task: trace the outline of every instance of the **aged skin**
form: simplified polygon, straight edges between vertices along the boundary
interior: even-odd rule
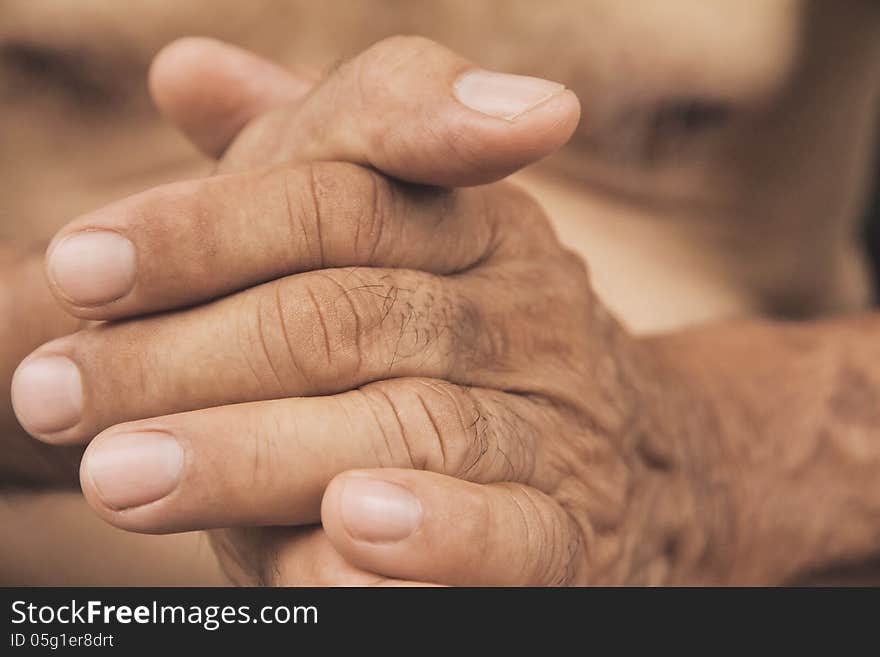
[[[574,361],[586,364],[604,360],[596,357],[596,353],[607,354],[619,377],[612,376],[603,398],[613,399],[616,403],[607,408],[594,401],[584,404],[590,408],[575,408],[573,417],[566,418],[572,427],[591,426],[595,430],[568,444],[584,446],[590,456],[604,455],[586,469],[594,477],[566,478],[562,473],[549,474],[541,487],[564,488],[560,501],[568,502],[569,494],[587,506],[569,513],[575,520],[577,541],[565,543],[579,546],[588,545],[591,560],[580,559],[582,547],[574,551],[562,568],[551,569],[551,581],[592,582],[612,582],[777,581],[840,559],[857,561],[870,554],[870,546],[876,543],[876,536],[867,520],[862,531],[856,531],[844,511],[851,511],[858,517],[867,519],[876,518],[876,507],[869,498],[855,505],[852,500],[864,498],[865,485],[845,470],[850,467],[869,474],[877,459],[870,449],[871,437],[863,428],[866,424],[852,423],[852,411],[841,414],[851,418],[841,425],[834,418],[827,431],[817,432],[815,423],[808,423],[801,432],[791,431],[792,438],[771,422],[764,433],[760,421],[773,418],[770,412],[777,409],[779,403],[765,391],[779,389],[770,374],[777,375],[784,381],[790,366],[802,382],[803,373],[818,368],[821,373],[834,372],[833,383],[827,386],[817,385],[802,393],[793,392],[794,401],[821,399],[816,408],[829,408],[838,419],[840,408],[866,408],[866,402],[851,403],[853,399],[869,399],[873,389],[869,373],[856,371],[837,377],[838,357],[861,363],[869,360],[859,350],[860,343],[867,343],[870,327],[857,330],[850,324],[836,326],[817,326],[807,330],[767,325],[763,327],[728,329],[714,333],[709,330],[682,338],[635,344],[610,320],[592,321],[594,301],[587,304],[587,315],[580,318],[586,326],[611,327],[600,331],[600,339],[588,339],[589,351]],[[828,503],[828,517],[838,517],[843,524],[836,526],[795,527],[790,529],[792,544],[803,548],[804,556],[790,559],[790,564],[774,563],[772,559],[734,560],[742,568],[751,563],[744,571],[734,572],[729,569],[731,555],[716,553],[719,545],[738,550],[736,554],[766,554],[769,549],[787,543],[768,540],[759,531],[744,532],[741,527],[751,527],[756,518],[766,517],[768,533],[786,525],[779,521],[789,515],[756,509],[748,498],[756,490],[742,473],[756,463],[755,474],[758,483],[780,487],[789,477],[789,470],[773,467],[762,458],[763,451],[753,456],[753,448],[740,446],[740,441],[748,441],[747,445],[761,444],[773,458],[779,450],[789,454],[799,454],[793,443],[801,437],[811,453],[814,445],[832,445],[832,453],[840,452],[838,435],[847,435],[850,444],[854,435],[857,446],[864,442],[869,449],[856,450],[858,465],[848,461],[849,455],[837,460],[822,458],[819,463],[828,490],[839,491]],[[791,312],[807,313],[828,307],[851,307],[859,305],[859,295],[848,297],[859,286],[850,284],[858,268],[847,246],[846,229],[830,242],[842,246],[832,257],[823,252],[822,258],[811,260],[810,277],[821,271],[821,284],[796,283],[818,297],[802,296],[791,284],[800,280],[791,269],[782,268],[784,276],[761,275],[761,249],[738,245],[738,249],[745,248],[753,259],[741,279],[750,284],[730,289],[753,288],[746,295],[757,307],[763,304],[773,306],[775,298],[786,297],[779,309]],[[645,204],[653,215],[671,214],[669,208],[689,207],[679,201],[682,187],[687,190],[694,173],[675,171],[682,162],[689,163],[691,158],[671,159],[671,167],[654,165],[646,175],[641,165],[647,155],[637,148],[635,157],[631,153],[604,155],[616,141],[611,137],[629,129],[625,126],[611,131],[607,138],[578,133],[573,151],[580,145],[588,152],[599,152],[600,156],[581,157],[580,174],[600,187],[607,187],[601,169],[611,170],[607,177],[627,186],[629,178],[652,202]],[[778,86],[772,80],[786,79],[786,71],[762,71],[760,75],[754,75],[744,93],[738,84],[732,84],[733,95],[740,99],[766,98],[768,86],[778,92]],[[600,207],[605,215],[613,208],[624,223],[633,206],[630,201],[615,200],[616,193],[625,200],[630,191],[613,189],[610,198],[604,192],[585,202],[588,212]],[[591,298],[584,274],[572,264],[572,269],[561,268],[561,278],[569,283],[553,287],[584,301]],[[701,344],[711,345],[705,349],[713,361],[730,358],[730,375],[704,381],[705,355],[696,348]],[[688,244],[692,238],[695,244],[739,242],[739,235],[731,239],[729,231],[716,231],[712,228],[706,237],[701,230],[691,231],[691,237],[681,243]],[[571,493],[554,478],[597,487],[603,492],[603,505],[586,495]],[[797,459],[792,478],[803,476],[812,483],[802,499],[812,502],[809,492],[822,484],[802,473],[801,468],[810,473],[811,458]],[[685,212],[673,210],[665,228],[674,235],[678,226],[689,224],[692,209]],[[702,454],[691,446],[700,443],[705,434],[714,438],[709,444],[723,456],[743,454],[742,462],[736,458],[717,458],[717,454]],[[754,360],[754,342],[742,341],[749,330],[755,332],[768,346],[761,360]],[[708,496],[721,511],[709,513],[699,507],[706,501],[693,490],[720,489],[723,494]],[[704,164],[708,153],[714,156],[725,151],[716,144],[708,148],[697,140],[695,161]],[[558,403],[585,387],[572,379],[566,391],[558,390],[548,396]],[[852,103],[849,107],[873,107],[868,85],[857,86],[855,81],[864,79],[854,74],[853,90],[867,95],[864,101]],[[571,304],[564,295],[561,299],[548,298],[540,318],[550,316],[562,306]],[[846,526],[845,536],[837,547],[828,541],[826,534]],[[721,280],[736,272],[737,267],[724,267],[726,254],[709,271],[727,271]],[[785,251],[775,248],[773,257],[766,260],[768,267],[778,268]],[[719,200],[694,199],[693,208],[713,207]],[[739,311],[735,301],[720,314],[747,314],[744,304]],[[847,121],[854,138],[864,133],[858,121]],[[731,354],[735,354],[741,343],[748,358],[730,355],[722,358],[729,341]],[[569,261],[554,254],[553,247],[549,247],[547,257],[556,264]],[[751,363],[769,367],[766,375],[761,371],[754,373],[746,366]],[[364,555],[353,554],[348,557],[369,569],[370,563],[363,563]],[[556,384],[566,380],[555,371],[546,377]],[[605,283],[605,296],[614,308],[614,294]],[[806,239],[814,240],[818,229],[803,230]],[[559,458],[570,464],[579,463],[578,458],[567,455]],[[680,391],[680,406],[669,393],[670,389]],[[644,536],[651,536],[663,544],[659,547],[644,540]],[[841,207],[841,215],[854,216],[843,211],[853,203],[848,199]],[[791,252],[803,254],[802,244],[794,244]],[[566,203],[566,194],[556,194],[559,205]],[[570,371],[569,375],[582,380],[584,372]],[[649,503],[657,506],[647,515],[643,507]],[[746,112],[752,123],[744,123],[754,130],[754,114]],[[736,249],[715,249],[725,254],[741,252]],[[724,191],[724,184],[708,185],[713,190]],[[663,298],[663,280],[654,291]],[[643,526],[637,521],[646,517],[654,524]],[[639,550],[632,550],[633,537],[638,537]],[[679,426],[683,417],[690,418],[690,426]],[[562,234],[577,232],[577,227],[567,230],[563,223]],[[639,326],[638,316],[630,316],[630,323]],[[715,567],[706,566],[706,559],[719,562]],[[561,168],[571,166],[562,159],[556,163]],[[665,495],[654,495],[656,490],[673,491]],[[815,242],[828,244],[827,234]],[[573,246],[587,250],[591,248],[583,243]],[[694,506],[693,517],[683,511]],[[751,211],[748,216],[761,216],[761,211]],[[565,313],[570,320],[579,316],[575,313]],[[728,481],[736,478],[739,484],[728,486]],[[840,227],[840,222],[829,221],[828,225]],[[744,235],[755,235],[750,231],[737,230]],[[792,353],[776,347],[790,346]],[[699,112],[714,115],[710,108]],[[800,299],[794,307],[790,305],[792,299]],[[858,183],[859,176],[847,178]],[[766,238],[765,243],[781,244]],[[716,299],[725,295],[706,295]],[[782,233],[790,237],[791,232],[787,229]],[[731,539],[744,535],[740,542]],[[854,4],[858,11],[868,10]],[[702,173],[707,168],[701,165],[698,170]],[[784,444],[776,445],[782,438],[786,438]],[[683,345],[695,345],[692,351]],[[702,212],[705,222],[709,212]],[[735,130],[727,126],[722,132]],[[595,414],[604,420],[598,423]],[[789,549],[783,556],[792,556]],[[845,456],[853,451],[844,449]],[[713,81],[718,76],[706,76]],[[783,56],[772,61],[786,60]],[[797,152],[790,155],[797,160]],[[524,238],[533,237],[526,232]],[[866,338],[858,339],[863,332]]]
[[[721,491],[731,506],[712,517],[726,519],[716,528],[721,554],[741,554],[730,581],[782,581],[787,583],[878,581],[878,490],[876,474],[880,456],[875,420],[879,378],[875,369],[877,316],[866,316],[812,323],[777,323],[753,322],[704,331],[693,330],[655,340],[660,352],[716,402],[710,416],[702,418],[703,432],[722,436],[718,442],[703,444],[702,460],[690,465],[705,476],[706,492]],[[822,580],[821,571],[840,569],[831,579]]]
[[[63,229],[48,250],[49,276],[61,303],[83,318],[118,318],[190,304],[278,276],[300,272],[191,310],[87,330],[45,345],[25,361],[12,386],[16,410],[27,430],[55,444],[77,442],[122,419],[191,411],[112,427],[92,442],[84,458],[82,485],[88,501],[110,522],[129,529],[160,531],[245,525],[307,525],[321,517],[329,541],[351,563],[367,571],[404,580],[454,584],[779,583],[832,563],[870,558],[876,548],[876,504],[866,489],[879,467],[873,434],[854,452],[839,417],[872,387],[861,372],[846,372],[824,400],[823,379],[811,379],[810,399],[796,399],[792,408],[829,408],[831,426],[802,426],[793,438],[779,431],[771,415],[753,428],[746,423],[779,404],[781,396],[749,398],[752,382],[766,376],[761,359],[731,373],[724,368],[750,328],[702,329],[695,336],[635,340],[594,299],[581,260],[561,249],[539,207],[505,184],[446,193],[401,185],[365,169],[328,160],[347,159],[413,181],[451,185],[492,180],[565,140],[577,120],[573,96],[559,89],[510,123],[487,122],[437,93],[471,65],[425,39],[399,38],[383,41],[340,69],[300,102],[267,113],[250,123],[225,154],[219,178],[155,189],[81,218]],[[363,541],[338,505],[353,476],[394,483],[419,498],[419,528],[397,540]],[[139,260],[136,282],[102,300],[56,261],[65,243],[108,228],[132,241]],[[82,381],[83,408],[72,423],[54,423],[29,408],[26,368],[46,357],[71,357]],[[251,545],[249,534],[228,533],[217,543],[234,577],[256,562],[258,582],[285,568]],[[829,491],[824,515],[791,525],[787,513],[752,505],[769,495],[799,509],[808,499],[797,488],[798,478]],[[170,483],[164,462],[153,463],[158,446],[128,456],[113,445],[137,443],[166,447],[170,441],[182,445],[184,464]],[[792,332],[781,343],[802,343],[794,359],[769,331],[771,371],[788,373],[814,353]],[[209,245],[198,258],[181,261],[167,245],[172,225],[175,249],[188,254],[191,244]],[[124,468],[150,473],[141,485]],[[354,466],[359,474],[331,478]],[[248,172],[278,162],[283,168]],[[238,348],[223,351],[235,334]],[[270,248],[285,236],[285,250]],[[430,115],[430,134],[419,128]]]

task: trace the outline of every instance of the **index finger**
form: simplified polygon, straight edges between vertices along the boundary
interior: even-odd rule
[[[190,305],[288,275],[319,269],[355,266],[415,269],[434,274],[448,274],[465,270],[492,254],[502,241],[501,223],[526,228],[534,240],[542,221],[526,221],[534,205],[511,185],[449,191],[401,186],[372,171],[354,165],[338,163],[317,163],[294,168],[255,173],[235,174],[165,186],[135,196],[85,216],[64,228],[49,247],[47,259],[48,280],[58,298],[72,315],[92,319],[114,319]]]

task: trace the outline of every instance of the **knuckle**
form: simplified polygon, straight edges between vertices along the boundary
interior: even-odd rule
[[[374,379],[406,374],[416,368],[420,371],[446,373],[453,350],[456,308],[433,276],[416,272],[371,270],[365,273],[354,267],[311,272],[282,279],[263,287],[255,311],[248,308],[238,314],[246,317],[239,332],[244,351],[253,370],[262,387],[270,386],[287,394],[296,394],[291,388],[305,383],[313,394],[337,392],[342,381],[349,388]]]
[[[291,252],[305,256],[300,264],[300,268],[315,269],[323,268],[325,262],[324,225],[329,210],[327,207],[328,199],[332,198],[332,189],[327,186],[333,179],[329,176],[323,176],[323,167],[315,162],[284,171],[283,178],[284,194],[292,244]]]
[[[419,131],[423,122],[412,122],[412,112],[424,111],[424,100],[405,93],[411,82],[423,83],[424,78],[448,76],[450,53],[442,46],[426,38],[418,36],[398,35],[381,40],[338,69],[337,75],[358,113],[375,117],[378,108],[382,108],[384,119],[379,122],[366,122],[361,128],[362,134],[368,143],[372,162],[387,160],[389,155],[414,150],[408,155],[417,156],[416,146],[407,136]],[[431,139],[437,130],[422,130],[423,136]]]
[[[417,70],[420,64],[420,60],[432,42],[422,37],[399,35],[386,38],[375,43],[353,59],[343,64],[334,71],[337,80],[355,93],[351,97],[359,110],[368,110],[376,103],[384,103],[395,96],[396,90],[388,82],[389,75],[393,75],[397,78]]]
[[[280,282],[274,313],[279,330],[283,334],[288,360],[294,367],[293,376],[297,375],[312,387],[312,392],[329,392],[341,381],[359,377],[363,367],[363,337],[362,332],[369,310],[363,296],[352,293],[353,282],[343,280],[344,273],[327,271],[308,274],[298,279],[285,279]]]
[[[269,398],[284,396],[288,391],[287,386],[288,378],[286,368],[286,360],[278,348],[279,336],[283,338],[287,337],[283,323],[278,320],[262,296],[252,297],[245,295],[239,297],[240,301],[232,314],[236,319],[235,326],[235,338],[238,350],[260,397]]]
[[[431,275],[414,272],[399,272],[394,275],[382,275],[374,291],[380,310],[378,325],[376,351],[382,354],[389,374],[405,374],[415,369],[422,372],[445,375],[450,367],[448,355],[454,352],[455,336],[459,311],[457,301],[449,295],[447,288]]]
[[[351,187],[354,191],[351,196],[352,220],[354,227],[353,248],[357,262],[351,264],[377,265],[390,262],[392,248],[399,243],[401,223],[397,222],[397,231],[393,230],[395,192],[393,186],[387,178],[374,172],[358,168],[359,174]]]
[[[526,494],[524,489],[511,486],[502,486],[499,490],[505,491],[510,513],[517,518],[523,540],[519,556],[519,570],[530,584],[534,581],[539,582],[538,571],[541,569],[547,547],[547,539],[543,524],[535,522],[535,512],[533,500]]]
[[[517,479],[528,476],[531,471],[532,453],[529,441],[519,442],[510,435],[520,429],[505,421],[495,422],[488,405],[470,389],[434,379],[399,379],[365,386],[362,390],[381,429],[377,433],[385,460],[396,466],[402,465],[437,472],[480,482],[494,481],[500,478]],[[498,431],[511,432],[503,437]]]
[[[384,248],[393,242],[386,233],[389,206],[393,203],[394,193],[391,183],[385,177],[355,164],[336,162],[321,163],[316,162],[288,171],[284,181],[288,215],[295,252],[301,251],[303,242],[308,253],[310,269],[341,266],[370,265],[382,259]]]
[[[545,561],[540,573],[541,581],[554,586],[567,586],[576,583],[583,550],[582,535],[573,518],[560,508],[556,507],[554,512],[542,514],[546,521],[544,532],[549,549],[545,554]],[[539,494],[533,491],[528,494],[535,497]]]
[[[353,348],[358,359],[359,372],[365,376],[388,378],[392,376],[404,376],[416,371],[429,376],[447,374],[456,337],[458,310],[457,299],[449,293],[449,288],[434,275],[410,270],[361,270],[352,268],[321,272],[335,294],[333,311],[338,314],[344,329],[338,337]]]
[[[574,521],[565,511],[546,498],[542,493],[527,487],[509,489],[509,498],[515,511],[519,515],[527,541],[522,556],[521,572],[526,573],[532,584],[560,586],[570,585],[575,581],[582,543]]]
[[[460,517],[461,527],[457,530],[468,546],[467,552],[470,556],[470,563],[455,563],[454,567],[456,571],[467,573],[479,573],[485,566],[486,556],[498,553],[495,511],[492,498],[480,487],[465,501]],[[463,581],[463,585],[473,585],[475,581]]]
[[[431,449],[429,453],[433,459],[435,466],[445,473],[455,476],[461,476],[466,474],[479,475],[477,468],[489,451],[490,443],[484,409],[470,389],[441,382],[427,380],[416,382],[412,393],[415,417],[420,414]]]
[[[479,330],[482,316],[478,307],[434,275],[404,270],[360,270],[356,267],[316,271],[282,279],[260,288],[256,304],[239,307],[239,339],[248,362],[262,389],[278,390],[285,395],[296,394],[304,382],[313,394],[337,392],[343,382],[348,389],[372,380],[415,375],[444,378],[486,361],[485,351],[501,354],[510,348],[510,341],[502,327],[486,331]]]
[[[421,460],[417,458],[410,444],[410,438],[404,425],[401,414],[394,397],[385,391],[383,384],[369,384],[352,392],[351,398],[357,399],[354,403],[355,408],[350,408],[343,404],[343,411],[347,417],[358,417],[361,423],[365,416],[370,425],[368,433],[371,437],[375,462],[378,467],[395,467],[420,469]],[[367,409],[365,414],[357,412],[363,408]]]
[[[418,62],[413,62],[413,58],[421,57],[445,50],[441,45],[423,36],[402,34],[387,37],[377,42],[367,49],[363,54],[364,61],[381,69],[393,69],[405,64],[412,66],[418,66]]]
[[[339,238],[332,246],[335,253],[353,252],[354,261],[351,256],[336,259],[340,265],[374,265],[384,261],[386,248],[393,244],[395,236],[389,234],[390,207],[395,199],[391,181],[377,173],[356,165],[336,164],[328,175],[327,188],[336,200],[339,216],[334,219],[339,230],[334,232]]]
[[[474,410],[473,404],[467,409],[468,404],[463,394],[452,390],[458,387],[433,381],[416,379],[411,381],[399,380],[376,386],[370,392],[385,408],[386,425],[396,424],[394,435],[405,452],[412,467],[447,474],[456,475],[466,468],[464,464],[473,459],[470,455],[473,450],[470,427]]]
[[[234,314],[237,318],[236,334],[239,350],[251,375],[260,398],[275,398],[303,394],[324,394],[337,391],[341,381],[346,382],[361,375],[362,357],[361,319],[364,312],[360,298],[350,293],[329,271],[276,280],[272,285],[262,286],[255,295],[239,295],[241,300]]]
[[[511,303],[509,299],[499,298],[490,306],[479,301],[481,289],[477,287],[475,295],[462,288],[456,309],[453,329],[457,346],[454,356],[455,363],[453,369],[457,372],[480,370],[493,371],[500,367],[506,367],[516,360],[517,350],[511,326],[510,317]],[[491,283],[492,287],[485,290],[489,292],[500,288],[515,289],[519,281],[509,273],[499,272],[494,272]]]

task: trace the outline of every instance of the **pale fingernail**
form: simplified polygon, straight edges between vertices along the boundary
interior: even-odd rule
[[[81,376],[78,367],[69,359],[62,356],[45,356],[26,361],[20,365],[14,374],[11,385],[11,398],[14,411],[22,427],[29,432],[37,434],[53,433],[72,427],[80,421],[83,401]]]
[[[163,498],[177,487],[184,460],[182,447],[174,437],[164,432],[141,432],[136,433],[102,437],[87,452],[83,467],[85,473],[91,480],[98,495],[107,506],[117,510],[140,506]]]
[[[393,542],[401,540],[412,534],[421,523],[422,509],[419,500],[407,490],[399,485],[365,476],[350,476],[345,481],[341,496],[341,509],[342,521],[350,535],[354,538],[371,542]]]
[[[487,115],[512,120],[525,113],[565,90],[565,86],[559,83],[539,78],[501,73],[478,69],[466,72],[459,77],[454,86],[454,92],[457,99],[470,108]]]
[[[125,296],[134,285],[136,274],[136,253],[134,245],[128,239],[112,231],[102,230],[87,230],[68,236],[53,248],[48,258],[49,275],[64,296],[72,303],[85,306],[105,304]]]

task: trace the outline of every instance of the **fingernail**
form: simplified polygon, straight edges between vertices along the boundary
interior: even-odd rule
[[[136,274],[136,254],[134,246],[129,240],[115,232],[104,230],[87,230],[65,237],[51,252],[47,263],[50,276],[64,296],[73,303],[85,306],[101,305],[119,299],[129,292],[134,285]]]
[[[40,434],[53,433],[72,427],[80,421],[82,410],[82,384],[79,369],[70,359],[62,356],[45,356],[24,362],[14,373],[11,385],[11,396],[14,411],[20,423],[28,432]]]
[[[171,435],[161,432],[140,432],[136,433],[102,437],[88,451],[83,467],[85,472],[92,482],[97,493],[106,505],[117,510],[140,506],[163,498],[177,487],[183,464],[183,452],[177,440]]]
[[[401,486],[365,476],[350,476],[345,482],[341,495],[342,521],[352,538],[373,542],[393,542],[401,540],[413,533],[421,522],[422,511],[420,501],[407,490]]]
[[[512,120],[525,113],[563,91],[566,87],[559,83],[535,77],[507,74],[478,69],[466,72],[459,77],[454,86],[454,94],[461,103],[481,113],[508,120]]]

